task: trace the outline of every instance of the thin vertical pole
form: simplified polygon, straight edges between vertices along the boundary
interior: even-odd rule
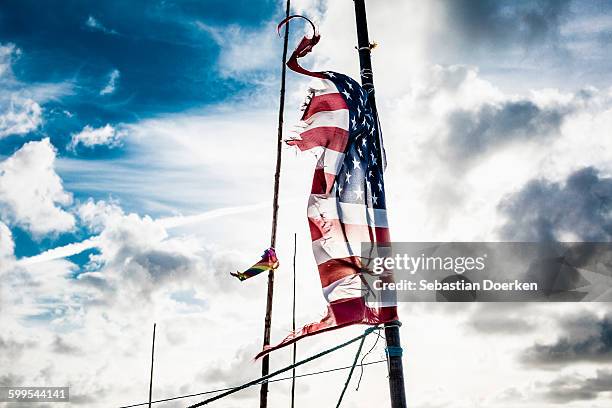
[[[392,408],[406,408],[406,402],[404,378],[403,373],[402,352],[399,328],[402,322],[394,321],[385,324],[386,352],[388,360],[389,380],[389,388]],[[371,59],[371,46],[369,41],[365,3],[365,0],[354,0],[360,67],[360,73],[362,85],[369,93],[369,98],[373,110],[376,111],[375,97]]]
[[[152,346],[151,357],[150,378],[149,390],[149,394],[148,407],[151,408],[152,402],[152,397],[153,377],[154,361],[155,339],[156,327],[156,323],[154,323],[153,332]]]
[[[276,247],[276,239],[278,215],[278,203],[282,150],[282,144],[284,113],[285,95],[286,64],[289,32],[289,24],[287,23],[285,27],[282,61],[281,82],[278,123],[277,148],[276,165],[274,181],[273,216],[272,215],[271,247]],[[264,330],[263,347],[270,345],[273,298],[274,280],[273,269],[268,272],[268,279],[266,305],[266,312],[264,324]],[[265,381],[261,384],[260,395],[260,408],[267,408],[268,389],[269,383]],[[266,376],[269,372],[269,355],[265,355],[262,360],[262,376]],[[286,17],[288,17],[290,12],[290,0],[286,1]]]
[[[298,234],[294,233],[294,244],[293,267],[293,291],[292,314],[292,330],[295,334],[296,328],[296,263],[297,241],[297,235]],[[295,408],[295,384],[296,368],[293,366],[292,375],[291,398],[291,408]],[[297,342],[293,342],[293,354],[292,363],[294,366],[296,362],[297,348]]]

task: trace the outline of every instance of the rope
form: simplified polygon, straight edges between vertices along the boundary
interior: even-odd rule
[[[390,357],[402,357],[403,351],[402,347],[398,346],[388,346],[386,349],[387,356]]]
[[[303,360],[299,362],[278,370],[274,372],[251,381],[198,403],[189,406],[188,408],[196,408],[225,397],[239,391],[260,383],[264,384],[270,378],[304,364],[319,358],[332,352],[345,347],[359,340],[363,339],[376,330],[380,330],[378,326],[374,326],[365,330],[363,334],[332,348],[319,353]]]
[[[361,340],[351,368],[347,377],[347,379],[343,388],[336,406],[336,408],[339,408],[351,379],[353,372],[358,360],[361,353],[362,348],[365,341],[365,335]]]
[[[230,390],[236,387],[226,387],[228,388],[217,389],[196,393],[188,394],[152,401],[152,404],[154,404],[172,401],[204,395]],[[351,368],[351,366],[344,366],[331,369],[296,375],[296,378],[306,377],[339,371]],[[117,408],[133,408],[148,405],[148,402],[122,406]],[[367,366],[388,362],[384,359],[365,363],[359,365]],[[269,383],[290,380],[294,377],[291,376],[275,379],[268,380]]]
[[[378,343],[379,339],[383,337],[377,331],[377,337],[374,343],[370,349],[363,356],[361,360],[360,366],[361,368],[360,374],[357,386],[355,390],[356,391],[358,391],[360,386],[361,382],[364,372],[363,363],[365,359],[374,349]]]

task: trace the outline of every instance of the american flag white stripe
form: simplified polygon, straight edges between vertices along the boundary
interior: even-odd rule
[[[298,122],[299,134],[316,128],[327,127],[332,127],[348,131],[349,127],[349,111],[346,109],[342,109],[338,110],[317,112],[307,119],[299,123]]]
[[[354,256],[359,256],[361,247],[361,241],[348,242],[331,240],[322,238],[312,241],[312,246],[313,252],[317,265],[320,265],[333,259],[337,259],[346,258]]]
[[[362,289],[362,282],[359,275],[350,275],[338,280],[327,286],[323,287],[323,292],[324,296],[329,303],[340,300],[359,297],[363,296]]]
[[[310,89],[314,91],[314,95],[318,96],[330,94],[335,93],[339,93],[337,88],[333,81],[326,79],[317,79],[312,80],[310,84]]]
[[[340,168],[341,167],[346,154],[338,152],[334,150],[321,147],[317,147],[307,150],[311,152],[319,159],[316,166],[317,169],[322,169],[325,173],[330,174],[337,175]]]

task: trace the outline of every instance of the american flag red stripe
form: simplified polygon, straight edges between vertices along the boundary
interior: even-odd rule
[[[324,126],[322,127],[313,128],[301,133],[302,140],[289,141],[288,144],[297,146],[301,150],[303,151],[321,147],[339,152],[343,152],[346,147],[348,139],[348,130],[337,128],[337,127]]]
[[[339,93],[335,92],[335,93],[324,94],[312,97],[309,105],[305,111],[303,117],[303,121],[309,118],[316,113],[324,111],[334,111],[338,110],[347,109],[347,104]]]
[[[359,261],[358,257],[345,257],[343,258],[337,258],[331,259],[318,265],[319,275],[322,287],[327,287],[337,281],[351,275],[354,275],[354,265]]]
[[[314,174],[313,181],[311,189],[311,194],[329,194],[333,186],[336,176],[336,174],[330,173],[325,172],[323,168],[316,168]]]

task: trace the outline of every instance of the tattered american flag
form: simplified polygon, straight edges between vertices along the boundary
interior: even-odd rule
[[[376,324],[397,319],[397,309],[394,303],[390,305],[366,303],[361,276],[362,262],[360,257],[363,243],[388,244],[390,240],[386,209],[384,178],[385,157],[380,128],[376,114],[368,98],[368,93],[352,78],[336,72],[310,72],[297,65],[297,58],[306,54],[318,40],[317,34],[310,39],[305,37],[287,64],[294,70],[318,78],[321,84],[312,90],[303,115],[299,139],[287,142],[303,151],[310,151],[317,156],[318,162],[315,169],[307,213],[311,233],[313,253],[317,264],[324,295],[329,305],[327,315],[319,322],[310,324],[291,334],[277,346],[267,348],[260,355],[310,335],[356,323]],[[304,45],[309,46],[308,50],[304,52]]]

